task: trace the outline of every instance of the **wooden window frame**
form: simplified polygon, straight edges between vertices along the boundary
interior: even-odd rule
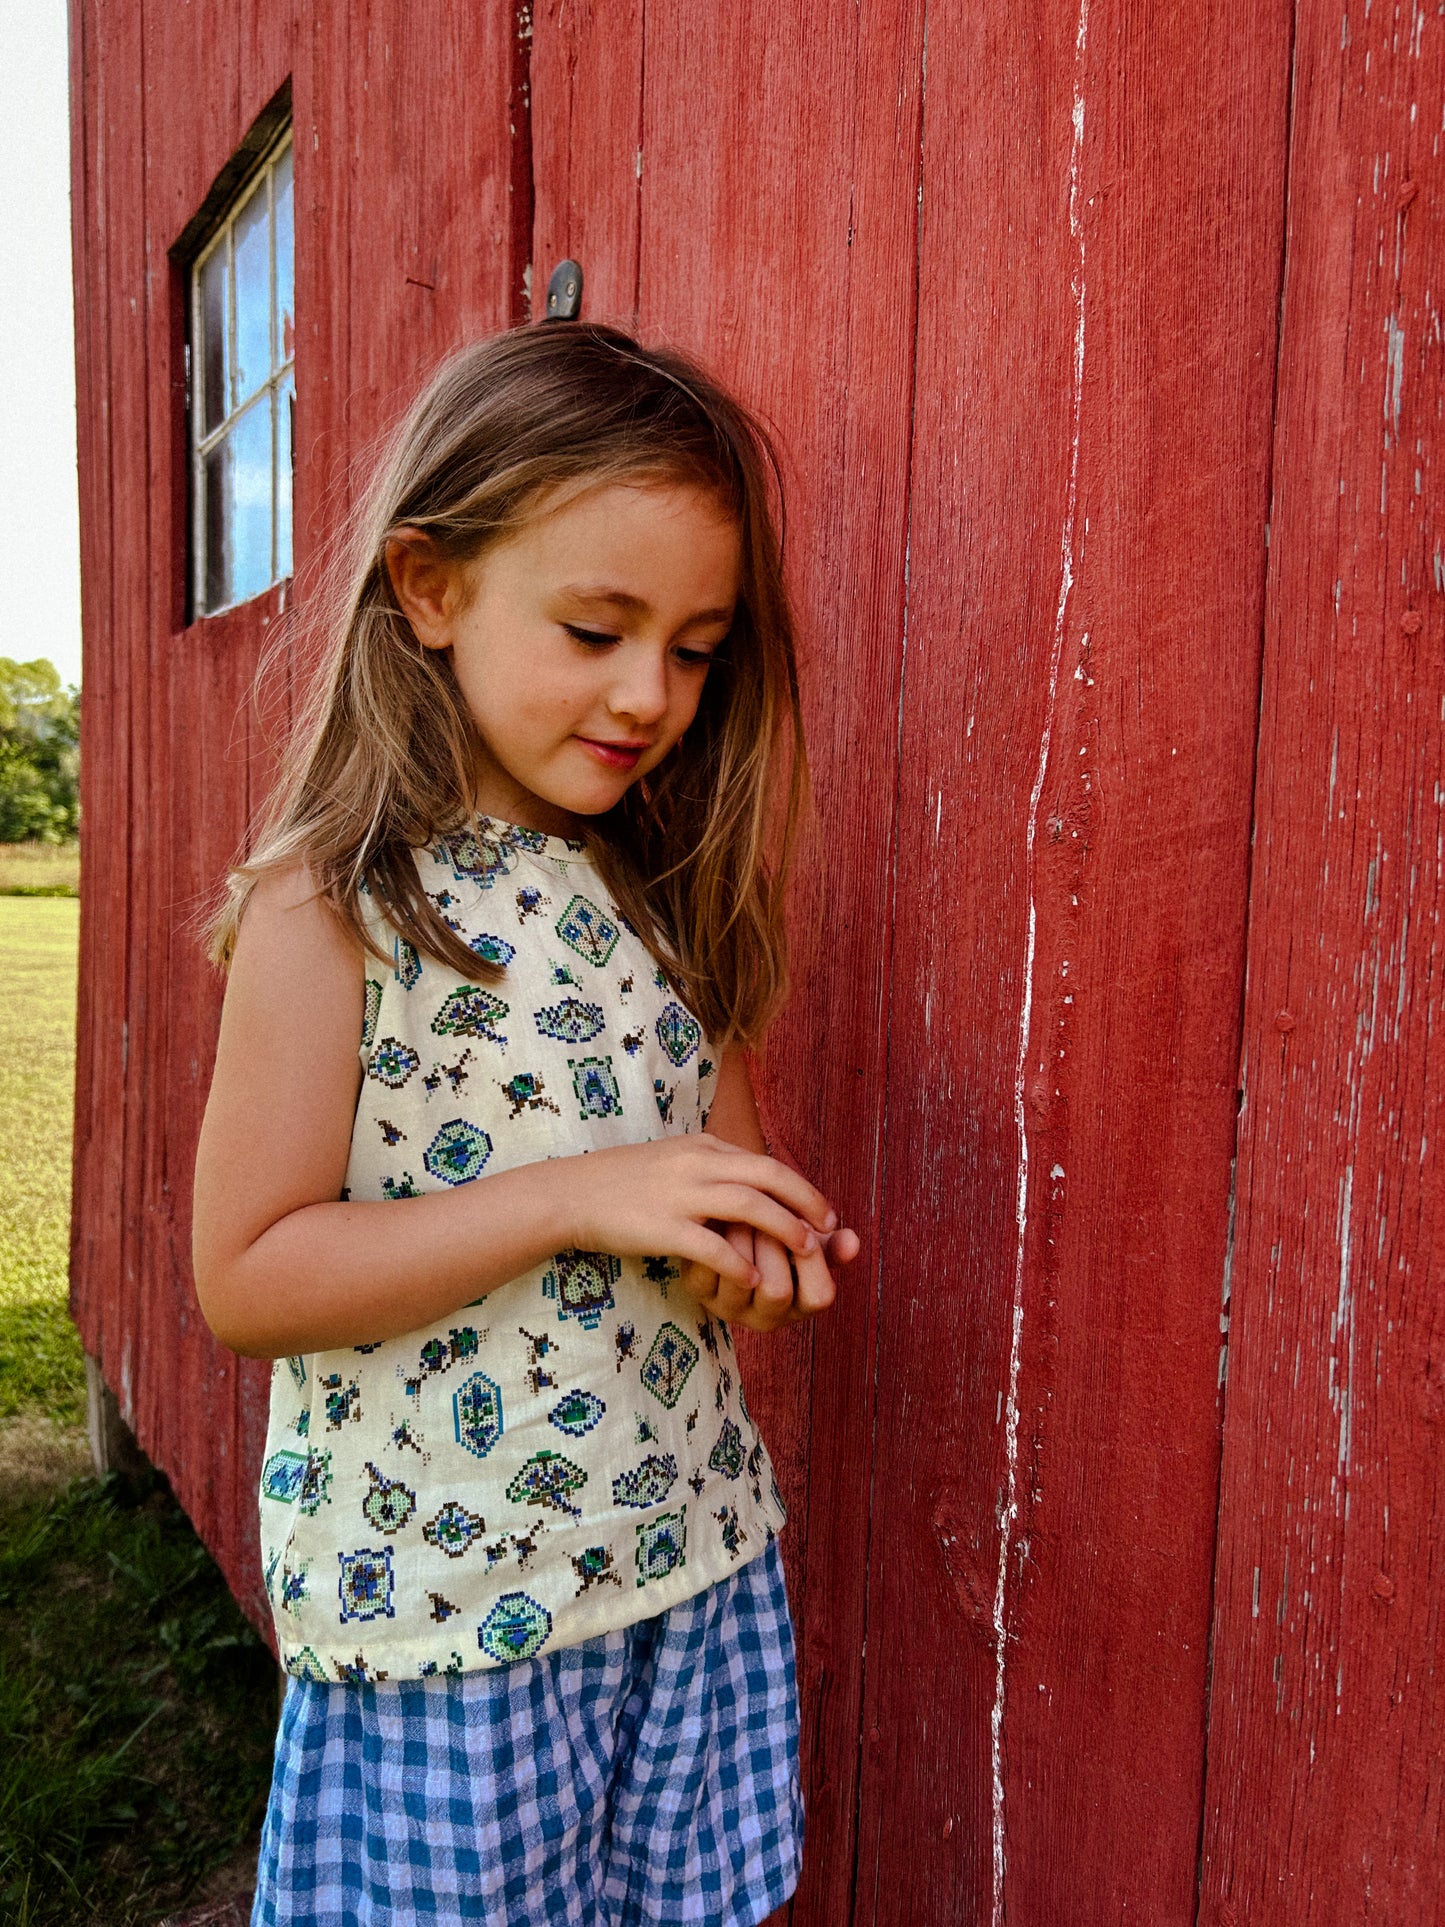
[[[183,298],[186,330],[185,465],[187,482],[185,524],[187,617],[207,621],[227,614],[272,591],[294,573],[295,514],[294,485],[290,493],[290,530],[281,529],[277,463],[280,407],[289,381],[294,405],[295,340],[289,357],[277,335],[281,322],[277,281],[275,187],[276,169],[289,151],[292,156],[292,294],[295,288],[295,151],[288,84],[262,115],[220,177],[174,251],[183,267]],[[270,566],[267,581],[243,595],[206,607],[205,459],[253,408],[267,407],[271,420]],[[203,335],[201,288],[203,270],[219,248],[227,249],[226,364],[228,371],[235,366],[236,308],[234,237],[235,223],[262,181],[267,203],[269,369],[263,383],[236,406],[227,392],[223,418],[209,431],[204,424],[204,382],[200,364]],[[294,478],[294,416],[291,457]]]

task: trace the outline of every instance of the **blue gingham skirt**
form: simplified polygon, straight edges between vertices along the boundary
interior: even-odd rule
[[[395,1684],[333,1685],[294,1678],[287,1682],[251,1927],[361,1927],[414,1920],[487,1923],[487,1927],[673,1927],[754,1927],[793,1892],[801,1864],[803,1821],[798,1769],[798,1709],[793,1639],[779,1549],[774,1541],[751,1563],[684,1603],[619,1631],[501,1668]]]

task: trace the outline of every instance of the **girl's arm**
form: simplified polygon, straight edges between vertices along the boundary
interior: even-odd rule
[[[798,1175],[768,1158],[696,1134],[527,1164],[440,1194],[387,1202],[340,1202],[362,1069],[358,1053],[364,998],[363,954],[298,872],[262,879],[247,905],[226,994],[214,1075],[197,1157],[193,1225],[194,1273],[202,1311],[221,1341],[243,1354],[275,1356],[377,1341],[428,1325],[572,1245],[633,1256],[664,1252],[706,1266],[748,1291],[759,1275],[748,1259],[709,1227],[709,1220],[751,1222],[805,1256],[837,1221],[819,1192]]]

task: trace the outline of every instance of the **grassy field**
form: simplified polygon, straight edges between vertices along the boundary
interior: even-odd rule
[[[0,1921],[19,1927],[140,1927],[203,1895],[244,1883],[266,1790],[276,1699],[275,1663],[236,1607],[221,1576],[158,1473],[133,1482],[91,1477],[83,1430],[84,1358],[66,1307],[78,902],[57,896],[4,894],[9,853],[0,850],[0,1017],[13,1044],[0,1070],[0,1623]],[[23,876],[63,884],[48,851]]]
[[[55,846],[36,843],[0,844],[0,895],[37,896],[77,896],[79,884],[79,860],[78,845],[74,843]]]
[[[0,1189],[0,1419],[36,1410],[63,1421],[77,1422],[84,1413],[83,1358],[67,1309],[70,1137],[74,1066],[75,979],[79,904],[74,899],[0,896],[0,1025],[13,1044],[0,1066],[0,1139],[6,1178]]]

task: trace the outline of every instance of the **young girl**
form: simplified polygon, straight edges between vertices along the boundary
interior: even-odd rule
[[[518,330],[468,350],[441,371],[403,426],[358,526],[354,566],[256,853],[235,872],[216,947],[231,970],[195,1181],[195,1275],[204,1315],[227,1346],[276,1360],[260,1498],[263,1571],[288,1679],[253,1915],[256,1922],[758,1923],[794,1889],[802,1835],[792,1636],[776,1539],[785,1509],[739,1379],[729,1325],[768,1330],[824,1309],[858,1241],[804,1176],[766,1155],[743,1059],[785,993],[781,884],[805,777],[790,622],[766,486],[770,450],[753,419],[695,366],[602,327],[564,323]]]

